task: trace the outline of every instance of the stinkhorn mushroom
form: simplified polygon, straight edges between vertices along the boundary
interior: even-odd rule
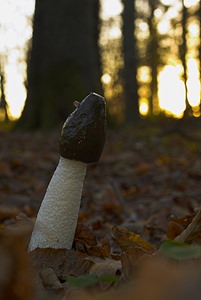
[[[105,140],[106,121],[105,102],[103,97],[95,93],[90,93],[81,103],[77,102],[75,104],[76,108],[73,113],[69,116],[63,126],[60,139],[60,157],[58,165],[49,184],[45,195],[40,207],[29,244],[29,252],[37,248],[69,249],[72,247],[79,210],[83,186],[83,182],[86,172],[87,164],[98,161],[102,152]]]

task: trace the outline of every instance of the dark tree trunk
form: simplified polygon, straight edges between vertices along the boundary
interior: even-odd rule
[[[201,16],[200,18],[201,14],[201,0],[200,2],[198,12],[198,18],[200,23],[199,24],[200,29],[199,36],[200,34],[199,38],[200,36],[199,51],[199,63],[200,61],[199,66],[200,81],[201,83]],[[201,111],[201,101],[200,103],[200,113]]]
[[[123,39],[123,51],[124,65],[123,80],[124,84],[125,106],[125,123],[130,124],[134,124],[139,118],[138,87],[137,78],[137,54],[135,34],[135,1],[131,0],[122,0],[124,7],[122,15],[123,23],[122,31]]]
[[[27,99],[20,123],[22,127],[47,129],[56,126],[59,122],[64,120],[69,113],[74,109],[72,104],[74,100],[80,101],[92,91],[102,94],[102,89],[100,81],[101,73],[98,43],[98,31],[99,0],[60,0],[56,2],[52,0],[36,0],[35,13],[33,23],[33,33],[32,48],[30,54],[30,59],[28,65],[28,77],[27,84],[28,90]]]
[[[4,115],[4,121],[8,121],[9,120],[8,115],[8,108],[5,95],[4,82],[4,74],[3,76],[1,69],[0,72],[0,85],[1,95],[0,104],[0,108],[3,109]]]
[[[151,10],[150,16],[148,21],[150,33],[150,39],[148,47],[148,53],[149,61],[151,72],[151,81],[150,86],[151,94],[149,104],[149,108],[150,114],[154,114],[154,112],[158,105],[158,83],[157,79],[158,75],[158,71],[157,67],[159,62],[158,51],[158,37],[156,25],[154,21],[154,12],[158,4],[157,1],[149,0],[150,12]]]
[[[187,79],[187,62],[186,58],[187,54],[187,22],[188,14],[187,9],[184,4],[184,0],[182,0],[182,39],[182,43],[180,51],[181,60],[183,68],[183,78],[185,90],[185,97],[186,109],[184,115],[185,116],[189,116],[191,112],[191,108],[189,102],[188,103],[188,98]]]

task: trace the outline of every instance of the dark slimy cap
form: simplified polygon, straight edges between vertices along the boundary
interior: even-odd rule
[[[76,101],[76,108],[73,112],[67,119],[63,126],[60,139],[60,155],[65,158],[80,161],[86,163],[90,163],[98,161],[101,155],[104,145],[105,141],[106,129],[106,105],[104,97],[101,96],[95,93],[90,93],[80,104]]]

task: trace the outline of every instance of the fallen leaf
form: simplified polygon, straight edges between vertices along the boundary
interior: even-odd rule
[[[98,245],[94,246],[88,248],[87,251],[88,255],[93,256],[104,258],[105,257],[109,257],[111,249],[110,250],[110,245],[108,241],[109,240],[103,239]]]
[[[187,260],[201,257],[201,246],[199,245],[191,245],[174,241],[164,241],[160,248],[160,252],[166,256],[173,259],[180,260]]]
[[[20,211],[18,210],[20,209],[14,206],[10,207],[10,206],[1,205],[0,208],[0,222],[4,221],[6,219],[12,218],[17,216],[18,215]]]
[[[77,256],[77,259],[74,264],[74,265],[68,273],[69,274],[75,276],[79,276],[84,275],[89,273],[89,271],[93,265],[94,263],[93,261],[86,258],[78,258]],[[64,262],[68,264],[68,260],[64,260],[66,261]],[[64,264],[64,269],[68,269],[65,266]]]
[[[139,269],[137,268],[139,263],[143,257],[147,256],[147,252],[141,248],[136,248],[138,247],[133,248],[133,247],[131,248],[127,248],[127,250],[123,252],[122,253],[121,255],[122,271],[124,279],[128,280],[128,279],[132,278],[134,273]]]
[[[150,172],[151,168],[150,164],[149,163],[141,162],[135,169],[135,173],[140,176],[141,175],[143,175],[149,172]]]
[[[170,221],[168,224],[167,232],[166,234],[168,239],[172,240],[176,238],[184,229],[184,227],[180,224],[174,221]]]
[[[96,237],[92,229],[91,230],[88,226],[81,223],[77,224],[75,235],[75,242],[78,241],[80,241],[85,244],[89,246],[93,246],[97,245],[97,242]]]
[[[95,262],[94,264],[90,269],[89,274],[92,274],[97,276],[98,279],[99,277],[99,284],[102,290],[103,289],[108,289],[113,283],[117,282],[119,277],[121,274],[121,262],[116,260],[110,259],[109,258],[101,261],[97,261],[93,260]]]
[[[175,238],[175,241],[182,243],[189,242],[189,241],[193,241],[197,237],[201,235],[201,207],[198,207],[196,210],[196,214],[193,218],[189,225]]]
[[[140,235],[130,231],[127,229],[119,226],[115,226],[113,228],[112,227],[113,237],[116,242],[123,251],[125,251],[129,248],[131,247],[136,248],[141,248],[146,251],[148,252],[152,252],[155,251],[155,247],[151,244],[142,239]]]
[[[48,288],[58,290],[62,290],[63,288],[56,274],[52,268],[44,268],[46,269],[42,269],[40,273],[40,277],[42,281],[43,286],[46,288]]]

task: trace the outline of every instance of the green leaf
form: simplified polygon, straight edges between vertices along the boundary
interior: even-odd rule
[[[93,274],[90,274],[86,275],[77,277],[71,276],[70,275],[67,277],[67,281],[70,285],[78,287],[83,288],[87,287],[92,286],[100,282],[109,283],[114,283],[118,281],[119,280],[118,276],[109,276],[105,275],[98,277],[97,275]]]
[[[100,276],[98,279],[99,282],[112,283],[118,282],[119,281],[119,277],[117,276],[110,276],[104,275],[106,276]]]
[[[98,283],[99,281],[99,280],[97,276],[93,274],[88,274],[90,275],[80,276],[79,277],[69,276],[67,277],[67,281],[70,285],[82,288],[92,286]]]
[[[166,241],[161,245],[160,250],[165,256],[178,260],[184,260],[196,258],[201,257],[201,246],[197,245],[192,245],[176,242],[178,241]]]

